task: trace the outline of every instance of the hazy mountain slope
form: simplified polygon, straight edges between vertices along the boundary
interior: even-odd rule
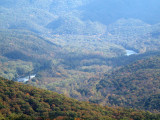
[[[1,1],[0,6],[0,28],[7,29],[26,29],[35,32],[39,33],[41,35],[51,38],[51,41],[56,42],[53,40],[57,39],[57,43],[61,44],[65,43],[66,46],[73,47],[78,47],[74,45],[84,44],[84,40],[88,44],[92,44],[92,42],[106,44],[107,47],[111,44],[115,44],[125,48],[133,49],[139,52],[142,52],[159,49],[159,42],[156,37],[152,36],[159,35],[156,31],[159,26],[158,22],[159,12],[159,1],[134,1],[106,0],[94,1],[96,0],[78,0],[74,1],[60,0],[49,0],[45,1],[39,0],[34,1],[16,0],[13,2],[8,0],[6,1]],[[109,25],[107,22],[107,20],[111,21]],[[152,23],[157,23],[154,25],[149,25]],[[69,36],[70,35],[78,35],[76,36]],[[148,47],[151,45],[153,47]],[[86,19],[82,19],[86,17]],[[156,22],[153,20],[157,20]],[[135,11],[135,13],[132,12]],[[102,20],[98,19],[104,19]],[[106,21],[106,23],[103,22]]]
[[[86,0],[69,1],[55,0],[46,0],[48,1],[38,0],[33,1],[31,0],[28,1],[24,0],[13,0],[15,1],[5,0],[7,1],[2,1],[0,2],[1,20],[1,25],[0,27],[7,28],[21,28],[31,30],[37,32],[46,33],[48,32],[46,28],[45,30],[45,25],[52,21],[57,17],[66,15],[70,11],[77,6],[80,6],[84,4]]]
[[[129,1],[125,0],[124,1],[116,0],[102,0],[98,1],[94,0],[78,0],[74,1],[70,0],[71,1],[63,0],[48,0],[44,2],[44,1],[40,0],[30,1],[21,0],[16,0],[12,1],[8,0],[6,1],[2,1],[0,2],[1,18],[1,23],[2,23],[0,27],[7,28],[23,28],[38,32],[45,33],[50,33],[50,30],[49,30],[44,26],[51,25],[50,23],[59,20],[59,22],[63,19],[67,18],[63,24],[60,24],[60,27],[65,28],[62,26],[64,26],[68,27],[69,31],[73,31],[68,34],[75,32],[74,31],[80,32],[80,34],[84,34],[88,33],[88,35],[91,30],[90,35],[94,31],[98,33],[102,31],[101,30],[102,28],[104,32],[105,25],[108,25],[109,23],[113,23],[122,18],[129,19],[127,18],[138,19],[147,23],[159,23],[159,7],[160,2],[156,1],[148,1],[150,0],[144,1],[133,0]],[[66,29],[61,29],[56,32],[54,28],[52,31],[55,33],[63,33],[68,33]],[[77,26],[77,20],[81,22],[81,24]],[[97,31],[95,31],[94,26],[95,25]],[[77,30],[81,30],[82,27],[83,31],[79,31]],[[69,19],[71,18],[76,18],[74,19]],[[72,23],[71,25],[67,23]],[[87,27],[84,25],[88,25]],[[85,30],[86,27],[87,28],[86,31]]]
[[[73,19],[77,22],[76,27],[72,27],[74,26],[74,22],[69,24],[69,23],[63,26],[62,27],[62,23],[67,23],[67,21],[66,21],[62,18],[61,20],[57,19],[57,21],[54,21],[50,23],[47,27],[56,31],[52,32],[52,34],[56,33],[59,35],[51,35],[49,36],[53,39],[50,39],[51,41],[66,47],[75,47],[80,49],[80,50],[85,48],[89,50],[91,49],[93,52],[94,48],[99,49],[101,45],[102,47],[103,45],[107,47],[108,47],[112,45],[116,46],[123,49],[130,49],[135,51],[138,53],[142,53],[150,51],[157,51],[159,50],[160,42],[159,43],[160,33],[159,35],[160,26],[159,24],[151,25],[137,19],[120,19],[112,24],[109,25],[105,27],[103,24],[101,27],[99,23],[89,24],[90,25],[95,29],[89,30],[90,28],[85,29],[85,25],[82,21],[78,21],[80,20],[75,18]],[[105,51],[104,47],[101,51]],[[68,17],[66,20],[69,19]]]
[[[155,114],[149,113],[150,112],[137,111],[130,109],[116,108],[102,107],[94,104],[90,104],[85,102],[80,102],[76,100],[69,98],[65,97],[62,95],[52,92],[36,88],[11,81],[1,78],[0,79],[0,92],[1,90],[0,97],[0,119],[5,119],[3,118],[15,120],[20,119],[27,119],[25,120],[34,119],[46,119],[48,118],[57,120],[61,119],[63,120],[82,119],[89,120],[87,119],[93,120],[97,119],[99,120],[110,119],[110,120],[129,119],[137,120],[143,119],[147,120],[152,119],[158,120],[160,116]]]
[[[50,56],[51,53],[59,47],[55,44],[51,43],[47,40],[41,37],[34,33],[28,31],[22,30],[9,30],[5,29],[7,30],[0,30],[0,47],[1,45],[0,54],[3,55],[8,54],[8,53],[13,51],[18,50],[27,54],[27,53],[31,55],[29,56],[38,55],[40,56],[44,54],[48,56]]]
[[[155,68],[150,69],[148,65],[145,69],[139,69],[139,71],[130,72],[129,74],[132,79],[138,80],[139,88],[134,87],[137,85],[126,77],[120,75],[128,72],[128,68],[124,67],[125,71],[116,71],[118,75],[109,76],[112,88],[108,90],[108,83],[105,84],[108,79],[104,77],[104,82],[99,78],[103,73],[134,61],[139,58],[133,56],[129,58],[126,55],[126,49],[131,49],[138,53],[144,53],[150,51],[160,51],[160,40],[159,8],[160,2],[158,1],[140,0],[98,0],[45,0],[4,0],[0,2],[0,63],[0,75],[7,78],[12,79],[16,78],[19,76],[24,76],[34,72],[36,73],[36,77],[27,83],[29,83],[36,86],[49,89],[76,98],[83,100],[88,100],[88,96],[92,102],[104,104],[128,106],[142,109],[153,110],[159,110],[154,103],[158,104],[159,93],[154,94],[151,88],[158,90],[156,84],[159,85],[157,81],[152,83],[148,82],[155,77],[158,81],[159,69]],[[140,81],[142,76],[146,76],[147,84],[148,86],[143,87],[144,80]],[[125,81],[129,88],[123,84],[121,88],[117,86]],[[142,99],[138,96],[145,90]],[[127,90],[128,90],[134,93],[130,95]],[[47,40],[39,36],[41,36],[48,38]],[[146,89],[149,85],[151,86],[148,90]],[[32,33],[24,30],[35,32],[36,33]],[[145,60],[141,62],[148,63]],[[148,98],[145,93],[149,94]],[[141,66],[139,62],[137,66]],[[134,67],[133,63],[130,67]],[[107,92],[111,92],[109,96]],[[63,47],[56,46],[58,45]],[[118,76],[119,82],[117,79]]]
[[[104,24],[109,24],[114,22],[121,18],[130,18],[139,19],[145,22],[152,24],[159,23],[160,14],[159,16],[160,9],[159,8],[160,2],[157,0],[149,1],[151,0],[140,0],[142,1],[136,0],[115,0],[93,0],[90,4],[86,5],[87,6],[81,9],[84,10],[84,14],[83,15],[84,19],[89,19],[93,21],[97,21]]]
[[[24,29],[39,33],[48,33],[49,31],[44,26],[48,24],[50,22],[56,18],[56,16],[48,12],[47,10],[35,8],[33,7],[29,7],[22,5],[22,7],[19,6],[18,8],[6,8],[2,6],[0,8],[1,13],[0,20],[1,21],[0,24],[1,29]]]
[[[49,60],[55,56],[56,56],[57,51],[61,48],[59,47],[55,44],[51,43],[45,39],[31,32],[23,30],[0,30],[0,66],[1,70],[0,71],[0,75],[6,78],[10,79],[14,79],[18,77],[18,76],[22,76],[36,71],[38,69],[44,68],[49,62]]]
[[[136,19],[119,19],[118,21],[114,22],[114,23],[107,26],[107,32],[109,32],[105,35],[102,35],[101,38],[103,39],[105,38],[108,42],[116,44],[121,45],[125,48],[132,49],[134,49],[140,52],[141,53],[145,53],[143,52],[150,51],[159,50],[159,37],[160,35],[158,33],[160,32],[158,32],[160,28],[159,24],[151,25],[144,22],[140,20]]]
[[[53,21],[47,25],[47,28],[51,29],[53,32],[53,34],[71,34],[75,35],[73,34],[82,35],[89,35],[104,34],[106,31],[106,26],[103,25],[103,24],[96,22],[87,21],[83,21],[77,17],[69,15],[65,15],[67,16],[60,17],[57,19]]]

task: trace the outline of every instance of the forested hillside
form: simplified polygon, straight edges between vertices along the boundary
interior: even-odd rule
[[[0,119],[3,120],[35,120],[33,119],[40,120],[47,119],[49,120],[53,119],[58,120],[88,120],[88,119],[93,120],[97,119],[98,120],[120,120],[124,119],[141,120],[149,120],[153,119],[156,120],[160,119],[160,115],[158,114],[153,114],[149,112],[139,111],[131,109],[118,108],[104,107],[94,104],[90,104],[87,102],[80,102],[76,100],[69,98],[63,96],[65,95],[62,95],[49,91],[36,88],[30,86],[4,79],[5,78],[0,78]]]
[[[136,62],[130,65],[128,65],[112,72],[109,74],[105,74],[104,76],[96,86],[97,91],[100,95],[99,99],[96,101],[93,100],[93,102],[96,102],[104,104],[113,105],[124,106],[136,108],[140,109],[144,109],[152,111],[160,111],[160,88],[159,90],[160,82],[160,58],[159,56],[157,57],[152,57],[145,59],[139,60]]]
[[[43,69],[50,63],[50,59],[54,57],[60,47],[55,44],[51,43],[45,39],[39,36],[34,33],[24,30],[0,30],[0,64],[0,75],[6,78],[11,79],[15,79],[20,76],[23,76],[30,73],[30,74],[37,71],[38,68],[38,70]]]
[[[141,110],[147,110],[151,112],[160,112],[160,62],[160,8],[159,10],[160,2],[157,0],[128,0],[45,0],[0,0],[0,76],[13,81],[5,80],[1,77],[2,88],[0,109],[1,113],[0,116],[10,119],[13,117],[18,119],[25,117],[29,119],[47,118],[54,119],[114,119],[121,120],[125,119],[136,120],[158,119],[156,115],[148,112],[138,111],[126,108],[133,108]],[[13,82],[19,79],[34,74],[35,77],[22,82],[38,87],[36,88]],[[42,90],[37,88],[42,88],[62,94],[68,97],[75,98],[82,101],[88,101],[94,104],[89,104],[85,102],[79,102],[51,92]],[[117,108],[101,107],[95,104],[126,107],[124,108]],[[14,100],[14,104],[7,103]]]
[[[104,59],[110,58],[116,56],[120,56],[125,53],[123,48],[115,45],[108,46],[108,48],[104,46],[98,49],[94,46],[91,46],[91,51],[90,48],[85,48],[80,50],[80,48],[63,47],[59,45],[55,44],[51,42],[47,39],[41,37],[35,33],[24,30],[7,30],[0,30],[0,51],[1,61],[0,68],[1,66],[0,75],[6,78],[11,79],[17,80],[17,78],[25,76],[31,74],[37,74],[33,81],[29,81],[36,85],[48,88],[47,87],[49,84],[53,91],[53,89],[60,93],[64,93],[66,90],[66,88],[58,90],[57,87],[61,84],[67,83],[65,85],[78,81],[82,81],[91,77],[95,74],[97,74],[103,71],[107,71],[111,69],[113,64],[111,64]],[[106,49],[102,52],[101,49]],[[68,93],[70,97],[70,92]]]
[[[122,53],[117,49],[109,49],[106,51],[102,51],[103,54],[99,53],[100,49],[96,51],[87,51],[85,48],[84,51],[79,51],[75,48],[65,48],[52,43],[47,39],[45,39],[33,33],[28,31],[10,30],[1,30],[1,71],[0,69],[1,76],[11,79],[15,80],[19,77],[27,75],[34,73],[36,77],[26,83],[28,83],[38,87],[44,88],[61,93],[65,94],[67,96],[79,99],[80,100],[90,100],[91,102],[98,103],[105,105],[115,105],[128,107],[132,107],[140,109],[144,109],[152,111],[159,111],[158,107],[159,93],[159,87],[158,89],[159,81],[158,75],[159,73],[159,57],[151,57],[156,56],[160,53],[158,52],[149,52],[144,54],[128,56],[118,55],[124,53],[122,48]],[[111,80],[107,78],[101,79],[104,73],[123,66],[123,65],[131,64],[129,68],[126,67],[116,70],[117,73],[107,74]],[[137,63],[137,67],[135,71],[134,65],[137,60],[142,61]],[[120,77],[119,74],[123,74],[121,69],[124,69],[125,74]],[[140,76],[143,76],[146,81],[142,81]],[[108,85],[105,80],[109,80],[109,87],[104,85]],[[132,81],[137,80],[138,83],[132,83]],[[148,102],[152,99],[156,100],[153,102]],[[122,81],[117,81],[117,79],[122,79]],[[114,54],[115,58],[110,56]],[[141,66],[146,66],[145,68],[141,68]],[[129,72],[127,77],[126,74],[127,72]],[[116,87],[120,84],[119,88]],[[134,91],[133,95],[131,91]],[[116,100],[112,100],[113,97]],[[153,67],[152,69],[148,67]],[[123,95],[118,95],[121,93]],[[141,93],[143,95],[140,97]],[[150,81],[153,80],[154,82]]]

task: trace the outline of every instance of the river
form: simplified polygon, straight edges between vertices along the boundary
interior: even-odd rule
[[[34,78],[36,75],[37,74],[34,74],[32,75],[20,78],[17,79],[18,82],[26,82],[30,79]]]
[[[132,50],[126,50],[126,54],[124,55],[130,56],[131,55],[136,54],[138,53]]]

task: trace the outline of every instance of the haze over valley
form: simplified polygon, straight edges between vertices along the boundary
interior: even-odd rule
[[[53,119],[57,120],[61,119],[76,120],[88,119],[95,120],[143,120],[160,119],[160,64],[160,7],[160,1],[156,0],[67,0],[0,0],[0,77],[0,85],[2,88],[0,95],[0,118],[11,119],[16,119],[15,115],[20,118],[36,119],[40,118],[45,119]],[[17,91],[22,94],[19,97],[15,89],[12,92],[13,86],[18,86]],[[28,111],[26,111],[27,107],[23,106],[22,103],[28,104]],[[16,105],[7,103],[13,100]],[[10,89],[7,93],[3,91]],[[7,114],[5,110],[11,111]],[[86,104],[89,108],[85,109]],[[87,114],[85,111],[91,111]],[[116,110],[120,112],[119,116]],[[58,97],[56,100],[54,96]],[[93,107],[95,104],[97,108]],[[140,113],[138,110],[142,110]],[[47,95],[48,99],[45,98]],[[4,85],[9,87],[4,87]]]

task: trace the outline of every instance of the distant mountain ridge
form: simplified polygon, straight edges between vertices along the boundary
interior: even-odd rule
[[[114,22],[121,18],[124,18],[129,19],[127,18],[139,19],[147,23],[154,24],[159,23],[160,14],[159,16],[160,9],[159,8],[160,2],[157,0],[150,1],[150,0],[112,0],[95,0],[93,1],[85,7],[82,9],[85,9],[84,18],[86,19],[90,19],[94,21],[97,21],[103,24],[109,24]]]
[[[45,2],[41,0],[32,1],[32,0],[27,1],[23,0],[9,0],[5,1],[1,1],[0,3],[1,17],[1,23],[0,27],[7,28],[12,28],[14,25],[14,28],[22,28],[26,29],[31,30],[38,32],[46,33],[50,31],[46,27],[46,25],[50,25],[50,23],[54,21],[58,18],[62,18],[68,16],[68,18],[75,18],[81,22],[82,23],[87,25],[89,20],[90,22],[89,24],[95,25],[93,24],[98,23],[99,27],[95,29],[101,29],[105,27],[106,27],[106,25],[111,24],[122,18],[127,19],[131,18],[134,19],[138,19],[149,24],[155,24],[160,22],[159,20],[160,16],[158,13],[160,12],[159,8],[160,2],[155,0],[154,1],[146,0],[140,0],[142,1],[134,0],[129,1],[125,0],[122,1],[118,0],[102,0],[98,1],[94,0],[75,0],[77,1],[69,0],[71,1],[63,0],[46,0]],[[59,26],[68,26],[69,22],[73,21],[72,22],[72,27],[68,28],[71,31],[77,30],[81,29],[81,24],[80,26],[76,26],[76,22],[78,22],[74,19],[67,19],[66,18],[67,22],[62,22],[64,23]],[[88,29],[92,32],[93,27],[87,26],[87,30]],[[61,30],[57,32],[63,32],[66,30],[61,29]],[[78,31],[76,31],[82,33],[84,32]],[[104,27],[101,27],[102,24]],[[7,18],[7,22],[6,20],[5,18]],[[84,33],[85,35],[85,30]]]
[[[160,28],[158,19],[160,15],[158,14],[160,10],[159,9],[160,2],[155,0],[154,1],[144,0],[140,1],[136,0],[126,1],[128,0],[119,1],[121,0],[102,0],[98,1],[94,0],[78,0],[74,1],[60,0],[46,0],[45,2],[41,0],[32,1],[18,0],[10,1],[12,0],[0,1],[0,29],[25,29],[39,34],[40,35],[51,38],[51,42],[55,42],[55,39],[58,39],[57,44],[61,45],[62,41],[65,42],[65,46],[73,46],[72,43],[77,43],[85,41],[98,42],[101,40],[104,44],[107,42],[113,44],[120,45],[121,47],[133,49],[141,53],[148,51],[160,49],[157,45],[150,41],[155,41],[159,44],[157,39],[160,35],[158,31]],[[54,35],[60,35],[59,37],[55,37]],[[79,34],[81,38],[79,41]],[[153,47],[149,47],[150,44]],[[67,36],[72,35],[69,37]]]

